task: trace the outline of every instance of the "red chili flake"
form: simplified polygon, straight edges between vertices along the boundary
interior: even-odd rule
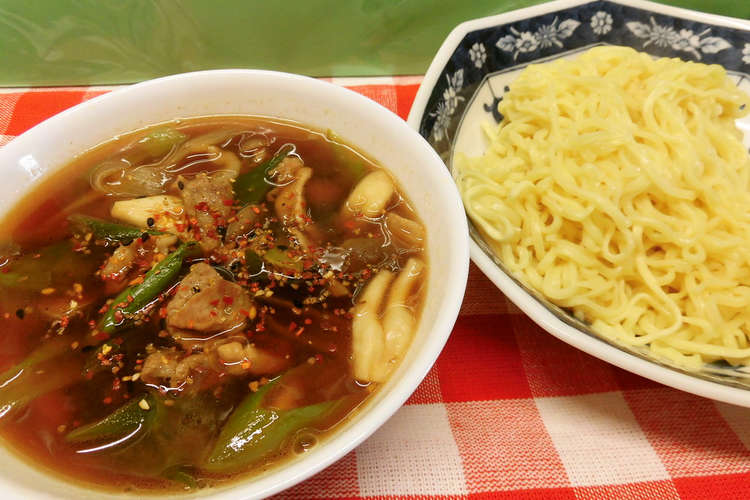
[[[162,306],[159,310],[159,317],[162,318],[166,318],[167,314],[167,308]]]
[[[289,331],[291,332],[298,328],[298,324],[297,326],[296,322],[292,321],[289,326]]]
[[[244,317],[249,317],[249,311],[248,311],[244,309],[240,309],[239,311],[241,315],[246,316]]]
[[[122,337],[118,337],[114,339],[113,338],[113,343],[114,343],[119,346],[123,344],[124,340]]]
[[[322,362],[323,360],[322,354],[318,353],[314,355],[317,362]]]
[[[312,320],[310,318],[306,318],[304,321],[305,326],[306,325],[308,325],[312,324]]]
[[[87,380],[91,380],[93,377],[94,373],[92,371],[88,371],[84,376]]]
[[[97,332],[93,337],[97,340],[106,340],[110,337],[108,333],[104,332]]]
[[[119,309],[114,312],[114,318],[118,323],[124,319],[124,317],[122,311]]]
[[[128,303],[132,303],[134,301],[134,297],[133,296],[129,294],[127,297],[127,299]]]
[[[234,204],[234,200],[230,199],[226,199],[222,200],[223,205],[227,206],[231,206]]]
[[[112,403],[112,398],[108,396],[109,397],[105,397],[102,401],[104,404],[108,404],[107,405]]]
[[[105,304],[99,309],[98,313],[102,314],[108,311],[109,309],[109,305]]]
[[[265,327],[263,323],[258,323],[255,328],[256,332],[263,332],[265,329]]]
[[[69,322],[69,317],[67,316],[62,316],[62,317],[60,320],[60,324],[62,328],[64,328],[68,326]]]
[[[175,225],[178,231],[179,232],[183,232],[185,229],[185,224],[181,222],[180,223],[176,223]]]
[[[212,317],[216,317],[218,315],[216,311],[211,309],[210,314]]]
[[[332,343],[328,345],[328,351],[332,353],[336,352],[337,348],[336,344]]]
[[[220,299],[218,299],[211,301],[210,304],[211,305],[215,307],[218,306],[219,300]]]
[[[304,327],[299,327],[295,333],[293,334],[297,337],[298,337],[303,333],[304,329]]]
[[[2,273],[8,273],[10,272],[10,268],[7,268],[7,267],[1,270]]]
[[[203,201],[196,204],[194,208],[198,211],[209,211],[209,207],[207,203],[208,202]]]
[[[252,209],[255,214],[260,214],[261,211],[260,210],[257,206],[252,206]]]
[[[234,300],[233,297],[229,296],[224,296],[222,300],[227,305],[232,305]]]

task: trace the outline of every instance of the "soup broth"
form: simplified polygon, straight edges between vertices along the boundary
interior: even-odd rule
[[[127,491],[199,489],[270,468],[307,451],[357,409],[390,375],[404,355],[419,319],[426,274],[424,227],[390,174],[332,134],[276,119],[238,117],[204,117],[167,123],[124,135],[83,154],[32,192],[8,215],[1,229],[0,293],[0,434],[10,446],[42,467],[89,485]]]

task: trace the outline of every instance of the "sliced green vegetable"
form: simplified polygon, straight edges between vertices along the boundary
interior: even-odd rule
[[[155,129],[138,141],[138,147],[144,151],[149,157],[154,158],[161,157],[170,152],[173,147],[187,139],[187,135],[173,128],[168,127],[164,128]]]
[[[4,387],[6,383],[15,377],[21,372],[32,367],[57,356],[69,349],[70,342],[69,339],[58,337],[51,338],[53,339],[43,341],[39,347],[33,351],[25,358],[20,362],[0,374],[0,387]]]
[[[116,354],[121,351],[121,346],[112,341],[107,341],[89,352],[84,363],[83,370],[83,375],[88,376],[107,370],[111,370],[111,366],[104,365],[99,358],[100,353],[105,356]]]
[[[215,472],[230,472],[258,462],[277,450],[289,438],[302,429],[313,425],[322,418],[332,413],[346,402],[346,398],[316,404],[288,410],[279,410],[262,407],[264,397],[274,383],[272,382],[246,398],[232,414],[222,430],[209,457],[204,465],[207,470]]]
[[[179,274],[185,257],[195,244],[191,242],[182,245],[147,272],[142,283],[127,288],[114,299],[110,307],[100,321],[98,327],[101,332],[111,333],[119,329],[129,326],[129,318],[146,306],[173,283]]]
[[[112,222],[84,215],[77,214],[69,216],[69,220],[74,227],[86,231],[90,231],[96,239],[105,240],[112,242],[116,242],[131,241],[142,236],[144,232],[153,235],[160,235],[164,232],[153,229],[143,229],[136,227]]]
[[[66,240],[43,248],[34,253],[28,253],[16,259],[12,259],[4,268],[4,272],[0,273],[0,287],[37,291],[45,287],[61,285],[68,285],[72,281],[82,280],[93,273],[98,264],[95,260],[79,252],[73,252],[71,242]]]
[[[263,164],[257,166],[250,171],[237,177],[233,186],[236,198],[244,204],[256,204],[262,201],[267,192],[272,188],[271,184],[267,181],[267,177],[276,166],[295,149],[292,145],[287,144],[283,146],[272,158]]]
[[[328,130],[326,134],[328,140],[331,145],[336,164],[343,165],[347,172],[351,176],[351,180],[354,184],[368,173],[363,162],[352,149],[346,146],[343,141],[335,132]]]
[[[302,272],[303,268],[303,264],[301,260],[290,257],[286,251],[276,247],[269,250],[263,255],[263,260],[272,266],[279,269],[286,270],[292,270],[298,272]]]
[[[193,475],[185,471],[184,467],[179,466],[168,469],[161,475],[167,479],[184,484],[188,489],[194,489],[198,487],[198,483]]]
[[[34,364],[25,369],[21,369],[13,376],[0,384],[0,418],[5,418],[13,414],[38,397],[50,392],[63,388],[73,383],[81,377],[80,364],[78,360],[71,358],[60,360],[56,359]]]
[[[144,433],[150,430],[159,419],[162,413],[161,402],[150,393],[133,399],[102,419],[82,426],[68,433],[64,438],[71,443],[79,443],[116,438],[123,438],[127,436]]]
[[[257,276],[259,274],[264,270],[262,258],[254,251],[250,249],[245,249],[245,265],[247,270],[251,277]]]
[[[335,410],[342,400],[334,400],[285,411],[259,408],[240,414],[239,409],[232,416],[217,440],[216,444],[205,466],[207,470],[218,472],[227,472],[239,469],[258,462],[278,449],[290,437],[298,431],[313,424]],[[240,427],[239,432],[224,431],[236,427]]]

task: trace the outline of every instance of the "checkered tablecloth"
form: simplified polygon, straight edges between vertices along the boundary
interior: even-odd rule
[[[463,307],[447,346],[428,376],[402,409],[366,442],[325,471],[278,496],[282,498],[394,498],[653,499],[750,499],[750,411],[676,391],[623,371],[576,350],[542,331],[523,315],[472,265]],[[0,90],[0,145],[40,121],[68,107],[108,90],[101,88]],[[333,80],[376,100],[405,119],[420,82],[418,77]]]

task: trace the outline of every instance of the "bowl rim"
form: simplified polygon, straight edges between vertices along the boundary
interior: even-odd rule
[[[0,162],[5,159],[17,159],[36,136],[59,130],[66,122],[118,101],[137,99],[139,95],[152,89],[202,80],[223,79],[261,78],[298,84],[302,93],[318,92],[331,94],[341,105],[356,107],[358,115],[374,117],[373,121],[384,121],[399,134],[408,137],[413,145],[413,154],[424,160],[417,168],[430,170],[435,179],[432,195],[442,202],[433,204],[454,223],[448,261],[454,274],[451,287],[444,287],[431,272],[429,286],[446,288],[442,302],[434,317],[432,329],[415,357],[380,401],[355,415],[355,420],[326,438],[320,447],[313,450],[308,457],[275,467],[257,477],[240,478],[207,493],[198,493],[196,498],[227,499],[265,497],[286,489],[312,476],[340,459],[360,444],[383,425],[406,401],[417,388],[434,364],[453,330],[462,303],[467,281],[470,261],[468,228],[459,194],[443,161],[426,140],[397,115],[383,105],[352,90],[328,81],[291,73],[256,69],[216,69],[170,75],[122,87],[80,103],[45,120],[19,135],[0,148]],[[83,493],[107,496],[107,491],[89,487],[77,480],[67,480],[60,474],[48,473],[44,467],[35,466],[29,459],[12,450],[12,459],[25,464],[51,481],[60,482]],[[44,494],[6,476],[0,474],[0,487],[7,488],[6,495],[24,498],[45,496]],[[35,182],[21,189],[24,194],[34,190]]]
[[[470,242],[471,259],[492,283],[531,320],[551,335],[576,348],[613,365],[667,386],[710,399],[750,408],[750,390],[699,378],[656,363],[620,349],[602,339],[587,334],[561,320],[550,310],[526,291],[497,265],[471,237]],[[595,3],[600,0],[557,0],[547,3],[463,22],[454,28],[446,38],[433,59],[418,90],[407,121],[414,130],[418,131],[433,89],[443,69],[456,49],[467,34],[473,31],[513,22],[572,7]],[[664,5],[644,0],[606,0],[606,2],[625,5],[666,15],[719,25],[741,30],[750,30],[750,21]]]

